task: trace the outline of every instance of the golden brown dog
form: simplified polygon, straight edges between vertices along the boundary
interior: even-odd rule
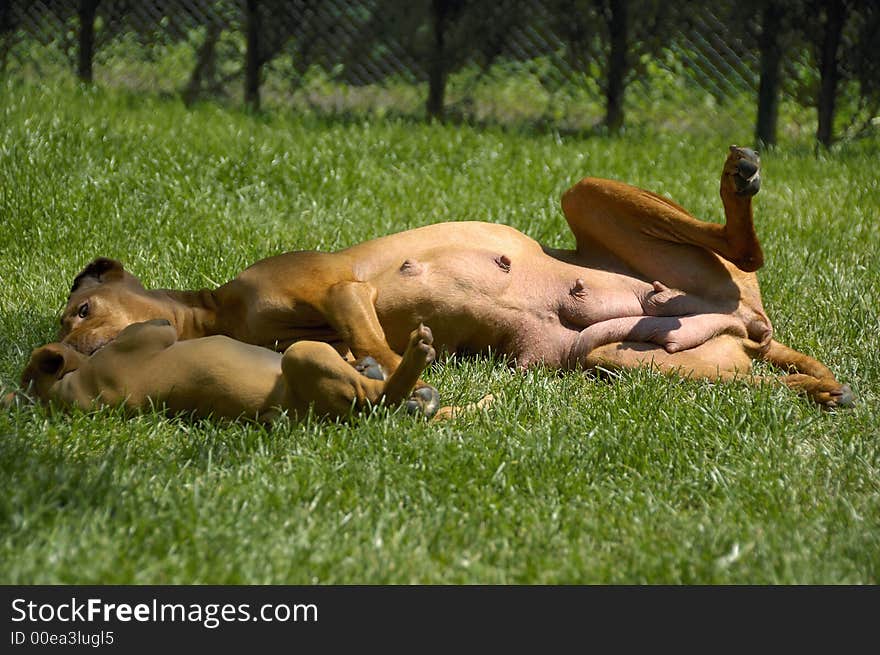
[[[362,361],[357,367],[345,361],[328,343],[300,340],[282,354],[219,335],[178,342],[177,330],[165,319],[128,325],[112,342],[91,355],[84,355],[64,343],[53,343],[34,350],[22,377],[22,386],[44,402],[87,410],[102,406],[121,406],[133,412],[165,407],[171,412],[231,419],[246,418],[269,423],[284,409],[293,417],[303,417],[311,406],[318,416],[345,417],[354,410],[381,401],[391,405],[406,401],[408,410],[430,416],[437,412],[436,395],[429,392],[410,395],[423,369],[435,357],[430,329],[422,325],[412,332],[400,365],[386,380],[375,361]],[[444,416],[453,408],[444,408]]]
[[[788,374],[776,379],[829,407],[851,404],[853,395],[824,365],[775,341],[754,273],[764,261],[753,223],[752,197],[760,187],[759,161],[755,152],[732,146],[722,169],[721,194],[727,224],[701,222],[667,199],[616,181],[586,178],[564,193],[561,206],[578,244],[575,250],[550,250],[509,226],[478,222],[441,223],[383,237],[335,253],[293,252],[261,260],[221,287],[196,291],[148,290],[115,259],[93,260],[75,279],[62,318],[61,338],[83,352],[91,352],[112,340],[127,324],[153,318],[166,318],[182,340],[216,334],[281,350],[302,339],[332,343],[357,357],[374,356],[389,372],[395,369],[413,328],[422,322],[432,326],[436,349],[452,352],[497,351],[525,366],[538,362],[562,368],[655,366],[664,371],[711,379],[749,378],[753,359],[763,359],[782,367]]]

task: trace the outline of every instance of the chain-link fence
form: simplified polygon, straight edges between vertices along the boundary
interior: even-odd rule
[[[490,122],[548,125],[556,129],[620,128],[641,125],[681,127],[716,124],[721,115],[741,132],[755,129],[764,141],[775,141],[777,123],[785,134],[815,131],[817,107],[820,126],[829,78],[835,76],[830,120],[837,134],[852,134],[870,128],[877,109],[879,12],[875,5],[843,0],[720,0],[708,6],[693,2],[668,3],[655,0],[322,0],[8,0],[0,6],[0,64],[7,73],[45,77],[77,71],[81,78],[181,95],[188,104],[204,96],[318,112],[421,115]]]

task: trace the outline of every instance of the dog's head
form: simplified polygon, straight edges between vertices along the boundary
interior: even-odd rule
[[[30,387],[30,392],[43,401],[48,401],[51,387],[65,375],[76,370],[87,360],[86,356],[67,345],[62,343],[50,343],[33,351],[22,375],[21,386],[26,392]]]
[[[61,317],[59,340],[86,354],[90,354],[114,339],[124,328],[131,324],[157,318],[165,318],[165,314],[157,302],[146,291],[138,278],[126,271],[120,262],[109,258],[98,258],[87,265],[74,279],[66,305]]]

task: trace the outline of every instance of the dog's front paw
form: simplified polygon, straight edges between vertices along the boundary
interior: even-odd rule
[[[421,415],[427,418],[433,417],[440,407],[440,399],[439,394],[435,388],[425,385],[414,390],[410,398],[404,404],[405,408],[408,413]]]
[[[732,175],[737,195],[752,196],[758,193],[761,185],[760,168],[760,159],[757,152],[753,150],[736,146],[731,146],[728,158],[728,167]]]

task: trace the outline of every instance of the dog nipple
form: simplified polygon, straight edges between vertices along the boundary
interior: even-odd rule
[[[407,259],[400,265],[399,271],[404,275],[412,276],[419,275],[422,271],[422,266],[416,261]]]
[[[584,295],[586,290],[586,286],[584,280],[580,278],[577,278],[575,283],[570,292],[571,295],[580,296]]]
[[[505,255],[501,255],[494,259],[495,263],[505,272],[509,272],[511,268],[512,263],[509,257]]]

